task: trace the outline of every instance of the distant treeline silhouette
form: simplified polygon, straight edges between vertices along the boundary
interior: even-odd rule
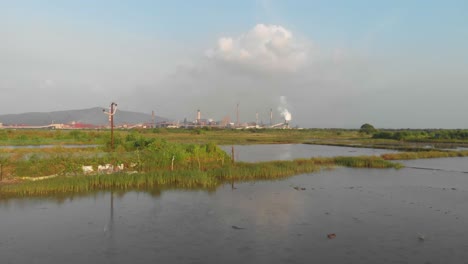
[[[377,132],[373,134],[372,138],[377,139],[384,139],[407,140],[464,140],[468,139],[468,130],[462,129],[456,129],[452,130],[448,129],[449,130],[443,129],[445,130],[415,130],[393,131],[383,131]]]

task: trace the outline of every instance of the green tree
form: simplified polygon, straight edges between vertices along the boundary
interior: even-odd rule
[[[367,134],[372,134],[378,131],[376,130],[378,129],[373,128],[375,127],[370,124],[367,123],[363,124],[360,128],[360,132]]]

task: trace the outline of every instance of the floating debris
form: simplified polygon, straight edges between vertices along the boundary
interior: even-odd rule
[[[295,186],[294,188],[293,186],[294,189],[300,191],[298,190],[302,190],[302,191],[307,189],[304,187]]]
[[[418,240],[420,241],[424,241],[426,239],[424,234],[418,233]]]
[[[334,233],[329,233],[331,234],[327,234],[327,237],[328,239],[332,239],[336,238],[336,234]]]
[[[246,229],[235,225],[232,225],[232,228],[237,230],[241,230]]]

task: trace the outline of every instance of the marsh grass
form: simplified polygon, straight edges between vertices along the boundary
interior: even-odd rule
[[[397,163],[390,162],[386,160],[381,157],[370,156],[363,156],[359,157],[334,157],[333,159],[335,164],[339,166],[347,167],[360,168],[402,168],[402,165]]]
[[[275,180],[299,174],[315,172],[321,169],[337,166],[368,168],[400,168],[399,164],[384,160],[379,157],[373,157],[362,156],[360,157],[347,157],[300,159],[289,161],[276,161],[256,163],[245,163],[241,162],[233,164],[228,163],[224,166],[201,170],[197,169],[172,171],[168,170],[159,170],[146,173],[138,173],[134,174],[118,173],[109,175],[77,176],[62,176],[41,181],[4,185],[0,187],[0,194],[4,197],[45,196],[73,193],[94,192],[100,190],[145,190],[157,188],[166,188],[170,187],[181,188],[214,188],[222,184],[237,181],[235,182],[266,180]]]
[[[382,154],[381,157],[385,160],[405,160],[420,159],[437,158],[460,157],[464,157],[468,156],[468,151],[425,151],[423,152],[402,152],[396,153]]]

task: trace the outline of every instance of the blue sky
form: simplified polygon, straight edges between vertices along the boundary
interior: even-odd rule
[[[0,113],[58,110],[106,105],[109,100],[119,100],[125,109],[148,112],[157,107],[162,116],[176,119],[190,118],[190,111],[215,100],[220,102],[206,105],[206,113],[216,120],[233,113],[224,106],[245,101],[244,116],[279,103],[280,96],[286,96],[297,125],[327,127],[359,127],[360,123],[372,122],[381,127],[468,127],[468,122],[460,122],[468,109],[460,98],[467,96],[468,40],[468,1],[260,1],[56,1],[0,1],[0,32],[6,40],[0,47],[0,54],[9,65],[4,65],[0,89],[16,91],[12,96],[20,97],[35,93],[45,101],[53,94],[61,103],[36,104],[25,102],[24,107],[11,103],[11,98],[1,97]],[[331,105],[327,122],[312,114]],[[167,101],[182,94],[182,107],[174,107]],[[270,46],[257,46],[276,40],[273,53],[264,53]],[[78,90],[88,92],[92,100],[81,99]],[[311,99],[312,105],[304,101],[304,95],[320,99]],[[244,98],[263,98],[250,102]],[[114,97],[106,97],[110,92],[112,86]],[[433,105],[442,107],[434,112]],[[146,98],[159,98],[151,102]],[[382,99],[382,94],[392,101]],[[327,105],[323,98],[331,101]]]
[[[257,1],[203,1],[184,1],[180,0],[170,1],[113,1],[109,0],[95,1],[86,0],[80,1],[10,1],[4,4],[4,12],[17,19],[31,20],[49,20],[55,23],[65,23],[78,28],[96,27],[102,30],[107,30],[136,33],[158,37],[172,37],[178,39],[190,38],[201,35],[215,35],[226,32],[239,33],[257,23],[272,24],[280,24],[326,43],[349,43],[358,42],[370,34],[377,34],[383,40],[398,43],[406,40],[408,46],[431,39],[426,45],[437,45],[443,43],[446,38],[460,43],[460,47],[467,42],[467,24],[466,13],[468,6],[467,1],[317,1],[275,1],[271,0]]]

